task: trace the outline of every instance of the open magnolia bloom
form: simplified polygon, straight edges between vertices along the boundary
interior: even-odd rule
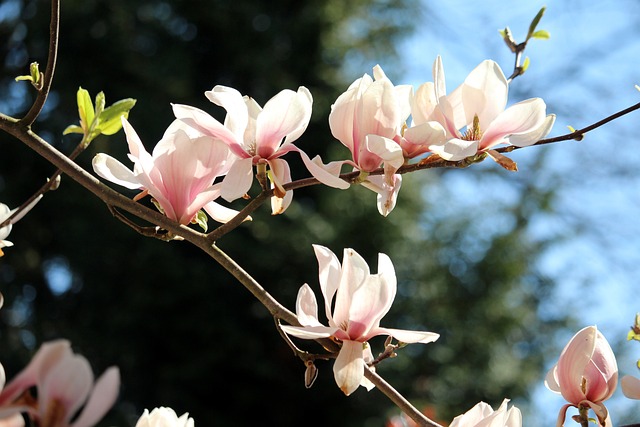
[[[569,403],[561,408],[556,426],[563,426],[568,407],[573,406],[579,408],[591,408],[597,416],[601,426],[610,425],[611,421],[607,410],[603,402],[611,397],[616,389],[618,378],[618,369],[615,356],[609,344],[603,334],[594,326],[589,326],[576,333],[563,350],[557,363],[548,373],[545,380],[545,385],[552,391],[561,394]]]
[[[138,420],[135,427],[194,427],[194,420],[186,413],[179,417],[177,415],[173,409],[166,407],[161,407],[155,408],[150,412],[146,409],[142,415]]]
[[[394,86],[380,66],[376,65],[373,69],[373,78],[367,74],[353,82],[344,93],[340,95],[332,106],[329,121],[332,135],[348,148],[352,155],[352,160],[332,162],[324,166],[318,156],[311,161],[303,155],[307,168],[317,179],[326,185],[342,189],[350,187],[339,176],[342,165],[348,165],[361,172],[361,184],[378,194],[377,203],[379,212],[385,216],[394,208],[402,177],[394,173],[404,164],[405,159],[402,148],[398,142],[401,138],[400,134],[410,112],[409,103],[412,91],[411,86],[406,85]],[[384,176],[371,176],[367,174],[381,167],[384,167]]]
[[[440,55],[433,64],[433,84],[427,83],[417,90],[412,104],[412,116],[416,124],[432,121],[440,122],[447,133],[446,140],[429,146],[430,150],[446,160],[456,161],[485,152],[500,162],[503,156],[491,149],[501,144],[508,144],[520,147],[530,145],[545,137],[550,131],[555,120],[555,115],[546,115],[546,105],[541,98],[533,98],[517,103],[506,108],[508,96],[508,82],[498,64],[490,60],[485,60],[474,69],[460,86],[447,95],[444,72]]]
[[[325,301],[325,312],[329,326],[322,325],[318,318],[318,306],[314,293],[306,283],[299,289],[296,305],[296,313],[301,326],[281,326],[287,334],[304,339],[333,338],[341,343],[341,348],[334,364],[333,370],[336,383],[345,394],[349,395],[361,385],[369,389],[374,386],[364,377],[365,364],[373,359],[367,340],[377,335],[389,335],[404,343],[429,343],[434,341],[440,336],[435,333],[384,328],[379,326],[381,318],[388,312],[395,297],[397,284],[394,267],[386,254],[378,254],[378,274],[370,274],[369,267],[362,257],[352,249],[345,249],[342,266],[335,254],[325,247],[313,245],[319,266],[319,278],[321,290]]]
[[[522,416],[520,411],[517,407],[513,406],[507,410],[509,399],[504,399],[500,407],[494,411],[491,406],[484,402],[480,402],[468,411],[454,418],[449,427],[522,427]]]
[[[15,414],[26,413],[32,421],[32,425],[43,427],[90,427],[96,424],[114,404],[118,394],[120,382],[119,370],[115,367],[108,368],[94,384],[94,376],[89,364],[85,358],[72,352],[69,342],[64,340],[57,340],[42,345],[31,361],[0,393],[0,419],[14,420]],[[30,390],[34,385],[37,390],[37,396],[32,396]],[[81,408],[81,412],[76,416]]]
[[[243,96],[236,89],[218,85],[205,94],[210,101],[224,108],[227,112],[224,125],[204,111],[191,106],[174,104],[173,109],[176,118],[202,133],[223,141],[239,159],[233,165],[223,182],[221,194],[225,200],[232,201],[245,195],[249,190],[253,181],[253,165],[266,164],[270,170],[268,175],[276,194],[272,199],[272,214],[281,214],[290,205],[292,198],[292,191],[285,191],[283,185],[291,181],[289,163],[279,158],[290,151],[301,151],[293,144],[307,128],[312,113],[312,97],[308,89],[302,86],[295,92],[291,90],[283,90],[268,101],[263,108],[251,97]]]
[[[104,153],[97,154],[93,160],[94,171],[103,178],[130,189],[140,189],[149,193],[166,216],[185,225],[192,222],[200,210],[204,208],[214,220],[225,223],[238,213],[213,201],[220,196],[220,183],[214,184],[215,180],[228,172],[235,158],[225,144],[208,136],[200,134],[177,119],[169,126],[151,154],[147,152],[135,130],[123,115],[122,120],[130,151],[129,157],[134,163],[133,171],[114,158]]]

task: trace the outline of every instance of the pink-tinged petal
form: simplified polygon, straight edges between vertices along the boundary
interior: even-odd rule
[[[337,328],[333,328],[320,325],[318,326],[307,326],[301,327],[285,325],[281,325],[281,329],[286,333],[293,336],[304,339],[312,339],[327,338],[334,335],[338,331]]]
[[[121,120],[128,144],[129,150],[132,156],[142,161],[152,156],[147,152],[138,135],[125,117],[126,116],[122,116]]]
[[[621,386],[623,394],[628,398],[633,399],[640,399],[640,379],[627,375],[621,378]]]
[[[484,133],[479,143],[479,150],[487,150],[503,142],[506,136],[517,134],[526,134],[535,131],[545,123],[546,106],[543,100],[539,98],[533,98],[513,105],[497,116],[486,129],[483,129]]]
[[[389,182],[389,177],[376,175],[377,176],[369,176],[366,181],[361,184],[364,187],[377,193],[377,205],[379,213],[385,217],[392,211],[396,204],[399,191],[401,187],[402,180],[402,176],[398,174],[395,174],[390,176],[390,184]]]
[[[400,109],[398,102],[395,95],[395,88],[391,82],[387,79],[375,80],[367,89],[362,98],[361,107],[360,111],[356,112],[355,121],[355,126],[360,130],[360,141],[367,135],[371,134],[389,138],[395,137],[401,120]]]
[[[306,128],[310,120],[312,108],[312,97],[307,88],[301,86],[296,93],[290,90],[283,90],[266,103],[263,110],[258,116],[256,126],[256,150],[258,155],[263,158],[270,158],[278,149],[281,143],[289,144],[299,138]]]
[[[350,187],[349,183],[339,177],[342,165],[346,162],[342,161],[335,161],[328,164],[324,165],[320,156],[316,156],[312,161],[302,150],[297,150],[309,172],[319,181],[324,184],[331,187],[341,189],[346,189]]]
[[[419,86],[411,100],[411,106],[412,126],[416,126],[424,123],[430,120],[437,105],[437,99],[435,95],[435,90],[434,83],[428,82]]]
[[[91,427],[97,423],[108,411],[112,407],[116,400],[119,392],[120,382],[120,375],[117,367],[111,367],[106,370],[101,377],[97,380],[89,397],[80,415],[71,425],[71,427]]]
[[[236,136],[233,132],[207,113],[197,108],[190,106],[178,104],[172,104],[173,110],[175,117],[204,134],[220,139],[227,144],[232,151],[240,158],[246,158],[250,156],[245,149],[243,140]]]
[[[474,69],[467,77],[462,86],[462,94],[467,124],[471,124],[475,115],[477,115],[480,121],[480,125],[485,127],[501,114],[504,110],[507,103],[508,91],[508,83],[500,67],[496,62],[489,60],[485,60]]]
[[[272,215],[282,214],[291,203],[293,196],[293,190],[285,191],[283,185],[291,182],[291,177],[289,165],[285,160],[279,159],[272,159],[267,161],[270,169],[269,174],[271,182],[271,187],[276,189],[276,192],[281,194],[284,193],[284,197],[276,195],[271,198],[272,211]]]
[[[560,394],[561,392],[560,386],[558,383],[557,376],[556,371],[557,373],[557,365],[554,365],[546,374],[544,385],[551,391]]]
[[[585,370],[593,354],[596,345],[597,329],[594,327],[586,327],[577,333],[569,342],[563,350],[558,361],[556,372],[557,377],[563,397],[569,402],[577,405],[586,398],[585,393],[582,392],[581,386]]]
[[[512,145],[520,147],[528,146],[533,144],[544,138],[548,135],[552,128],[554,124],[556,118],[556,114],[550,114],[546,116],[546,117],[542,125],[533,131],[526,133],[521,134],[513,135],[508,138],[508,142]]]
[[[390,335],[399,341],[405,343],[420,343],[425,344],[433,342],[437,340],[440,335],[436,333],[423,331],[417,331],[405,330],[389,328],[378,328],[373,331],[376,336],[383,335]]]
[[[93,385],[94,377],[90,366],[88,362],[83,356],[77,355],[73,355],[65,358],[59,361],[54,368],[41,377],[38,386],[38,399],[41,405],[39,410],[42,417],[49,413],[49,405],[54,404],[62,404],[65,410],[65,419],[69,420],[82,405],[86,399]]]
[[[236,217],[239,213],[239,211],[225,207],[213,201],[211,201],[203,206],[203,209],[216,221],[221,223],[225,223]],[[244,221],[250,221],[252,220],[251,216],[248,216],[242,220]]]
[[[242,197],[250,190],[253,180],[253,163],[251,158],[247,158],[243,159],[240,159],[234,162],[222,182],[221,191],[221,197],[230,202]]]
[[[55,367],[58,362],[63,359],[72,355],[70,344],[67,340],[57,340],[44,343],[35,354],[29,364],[7,384],[0,394],[0,406],[12,401],[29,388],[35,385],[40,377]]]
[[[96,174],[106,180],[130,189],[140,189],[142,185],[132,171],[116,159],[104,153],[99,153],[94,156],[92,163],[93,168]]]
[[[413,96],[413,85],[396,85],[395,88],[395,95],[398,105],[399,110],[400,123],[405,123],[409,117],[411,113],[411,107]]]
[[[333,299],[340,284],[342,269],[339,260],[333,252],[324,246],[318,245],[312,245],[318,262],[319,272],[319,281],[325,304],[325,313],[330,325],[335,326],[333,322],[333,317],[331,312]]]
[[[363,77],[354,81],[344,93],[340,95],[332,106],[329,118],[329,123],[332,135],[348,148],[353,153],[359,151],[359,140],[363,137],[355,126],[355,118],[360,108],[361,98],[366,89],[372,84],[373,80],[369,75],[365,74]]]
[[[436,58],[432,67],[432,72],[434,80],[434,86],[435,96],[436,100],[437,100],[446,95],[446,84],[444,71],[441,57],[439,54]]]
[[[318,319],[318,307],[315,295],[308,284],[304,284],[298,291],[296,302],[296,315],[299,321],[302,326],[322,326]]]
[[[478,152],[478,141],[468,141],[456,138],[446,140],[443,144],[432,145],[428,147],[433,153],[438,155],[445,160],[452,161],[458,161],[474,155]]]
[[[439,145],[444,143],[446,139],[446,132],[443,126],[439,122],[433,121],[429,121],[409,128],[405,130],[403,137],[408,143],[423,146],[428,150],[428,146],[433,145]]]
[[[404,157],[401,146],[393,140],[379,135],[370,134],[366,136],[365,141],[367,150],[379,158],[392,169],[392,174],[404,164]],[[370,171],[367,168],[362,170]]]
[[[571,407],[576,406],[572,404],[566,404],[561,407],[561,408],[558,415],[556,423],[556,427],[562,427],[564,426],[564,422],[566,418],[566,413],[568,408]]]
[[[360,384],[364,375],[365,363],[363,357],[363,343],[348,340],[343,342],[339,353],[335,361],[333,369],[335,381],[344,394],[348,396],[356,390]]]
[[[248,110],[246,101],[243,97],[240,92],[233,88],[220,85],[216,85],[211,91],[206,91],[205,96],[212,102],[219,106],[223,107],[227,112],[224,125],[235,137],[236,141],[240,142],[244,140],[244,136],[249,122],[250,115]]]
[[[346,248],[343,253],[342,272],[339,285],[336,294],[335,307],[333,313],[333,319],[336,325],[348,325],[350,320],[350,310],[353,295],[357,289],[364,285],[370,274],[369,267],[363,258],[356,252],[352,249]]]

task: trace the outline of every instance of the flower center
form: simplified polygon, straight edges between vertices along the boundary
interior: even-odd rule
[[[481,139],[483,134],[480,128],[478,114],[474,115],[472,126],[467,128],[466,132],[464,134],[461,139],[468,141],[477,141]]]

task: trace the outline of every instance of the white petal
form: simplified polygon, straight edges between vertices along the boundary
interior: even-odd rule
[[[424,344],[433,342],[437,340],[440,335],[436,333],[423,331],[417,331],[407,330],[388,328],[379,328],[377,331],[377,335],[383,335],[385,334],[390,335],[397,339],[398,341],[406,343],[422,343]]]
[[[73,423],[70,427],[90,427],[94,425],[103,417],[116,401],[118,395],[120,384],[120,375],[117,367],[111,367],[105,371],[101,377],[96,382],[90,396],[79,417]]]
[[[448,140],[443,144],[433,145],[429,146],[430,150],[444,159],[450,161],[457,161],[476,154],[478,149],[478,141],[468,141],[454,138]]]
[[[318,307],[315,295],[308,284],[304,284],[299,290],[296,301],[296,313],[298,320],[302,326],[322,326],[318,319]]]
[[[332,328],[324,326],[311,326],[301,327],[286,325],[282,325],[281,329],[286,333],[293,336],[304,339],[312,339],[327,338],[331,336],[336,332],[336,328]]]
[[[335,361],[333,369],[335,381],[345,395],[349,395],[355,391],[361,383],[364,374],[363,343],[355,341],[343,341],[342,347]]]
[[[114,158],[104,153],[99,153],[93,158],[92,162],[93,168],[97,175],[109,181],[130,189],[139,189],[143,186],[133,172],[120,162]]]
[[[316,156],[312,161],[302,150],[297,150],[309,172],[319,181],[324,184],[331,187],[341,189],[346,189],[350,187],[349,183],[339,177],[341,166],[345,163],[341,161],[332,162],[327,165],[324,165],[320,156]]]
[[[544,138],[548,135],[552,128],[554,124],[556,116],[555,114],[549,114],[545,119],[542,125],[535,130],[531,132],[517,135],[513,135],[508,138],[509,143],[515,146],[522,147],[531,145]]]
[[[240,159],[234,162],[222,182],[221,193],[221,197],[230,202],[242,197],[250,190],[253,180],[253,173],[252,158],[247,158],[245,159]]]

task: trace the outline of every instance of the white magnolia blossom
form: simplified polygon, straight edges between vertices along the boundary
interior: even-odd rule
[[[150,413],[146,408],[134,427],[194,427],[194,420],[185,413],[179,417],[173,409],[166,407],[160,407],[153,409]]]

